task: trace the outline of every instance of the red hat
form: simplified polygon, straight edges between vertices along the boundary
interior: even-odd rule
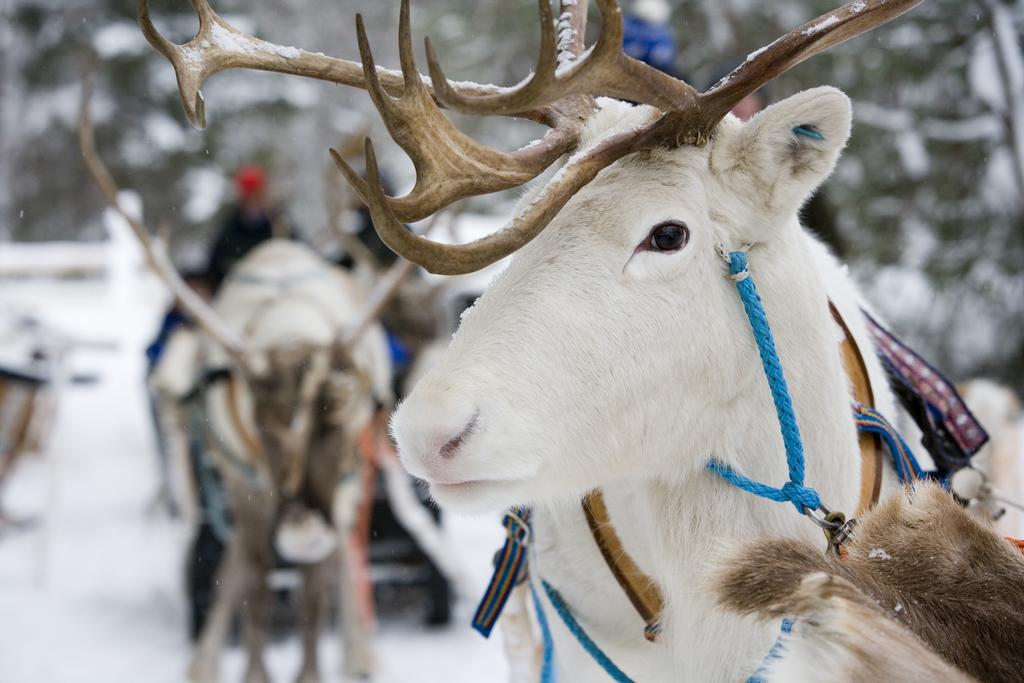
[[[266,183],[265,173],[261,167],[249,165],[240,167],[236,172],[235,177],[236,190],[241,197],[248,198],[255,196],[262,192]]]

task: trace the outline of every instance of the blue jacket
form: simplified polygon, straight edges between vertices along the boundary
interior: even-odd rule
[[[634,16],[626,16],[624,30],[624,49],[627,54],[671,75],[675,75],[675,66],[677,51],[675,39],[671,28],[666,25],[652,24]]]

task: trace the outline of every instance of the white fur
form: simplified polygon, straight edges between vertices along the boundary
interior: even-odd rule
[[[256,248],[234,268],[219,292],[215,304],[216,311],[256,352],[292,343],[328,345],[337,339],[362,311],[365,295],[352,276],[329,263],[305,244],[287,240],[270,240]],[[390,385],[390,359],[382,328],[375,324],[360,339],[352,350],[353,360],[371,380],[375,398],[386,404],[392,401]],[[222,359],[220,348],[213,352]]]
[[[292,562],[303,564],[311,564],[323,561],[333,552],[337,544],[336,536],[321,515],[306,510],[305,514],[288,517],[279,524],[275,533],[274,543],[275,547],[282,557]]]
[[[1021,414],[1021,400],[1013,390],[990,380],[978,378],[964,383],[960,388],[964,399],[972,412],[989,434],[990,440],[972,459],[972,466],[982,472],[998,493],[1012,500],[1024,503],[1024,480],[1022,476],[1022,452],[1020,426]],[[998,522],[998,528],[1004,533],[1019,537],[1024,535],[1024,513],[991,500],[980,500],[971,502],[971,509],[987,517],[1001,510],[1007,510]]]
[[[422,379],[394,416],[392,426],[406,468],[431,482],[433,496],[450,509],[483,510],[525,503],[536,505],[534,571],[553,582],[600,645],[637,680],[734,680],[749,673],[773,642],[774,630],[715,610],[701,583],[706,558],[718,541],[767,534],[819,539],[821,533],[788,506],[764,501],[730,488],[703,469],[708,457],[715,456],[755,479],[780,485],[785,479],[785,457],[770,395],[739,299],[713,246],[720,241],[732,248],[751,242],[751,270],[763,299],[789,383],[808,454],[807,480],[833,509],[854,509],[861,467],[849,405],[850,395],[826,302],[831,295],[865,349],[867,336],[856,309],[860,298],[840,266],[800,228],[795,214],[800,204],[831,171],[850,131],[848,98],[832,88],[816,88],[770,107],[746,124],[727,117],[708,146],[663,150],[619,161],[581,191],[539,237],[525,247],[465,317],[444,361]],[[642,624],[605,570],[579,512],[579,497],[599,485],[605,489],[613,520],[638,563],[664,587],[667,603],[664,643],[649,645],[640,638]],[[568,680],[605,680],[550,614],[562,675]],[[684,221],[691,231],[689,245],[674,254],[634,252],[655,224],[668,219]],[[613,130],[648,119],[650,111],[608,101],[589,123],[590,143]],[[885,413],[892,409],[876,359],[865,353]],[[824,142],[792,134],[798,125],[812,125],[824,135]],[[460,433],[463,439],[454,457],[442,457],[439,448]]]

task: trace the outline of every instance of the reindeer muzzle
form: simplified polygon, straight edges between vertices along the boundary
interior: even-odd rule
[[[321,513],[299,504],[292,504],[287,508],[276,529],[273,545],[284,560],[300,564],[313,564],[323,561],[333,552],[337,544],[336,532],[327,522]]]

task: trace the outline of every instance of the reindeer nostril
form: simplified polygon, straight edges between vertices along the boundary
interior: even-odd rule
[[[450,458],[454,457],[464,441],[473,431],[476,428],[480,412],[476,412],[461,432],[442,446],[439,452],[442,458]]]

